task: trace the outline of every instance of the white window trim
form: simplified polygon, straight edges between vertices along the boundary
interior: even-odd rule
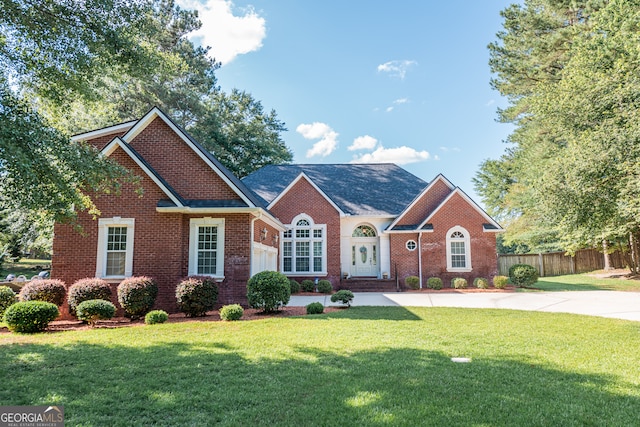
[[[217,244],[216,265],[216,275],[206,275],[220,280],[224,279],[224,244],[225,240],[224,231],[224,226],[225,222],[224,218],[214,218],[207,217],[203,218],[192,218],[190,221],[189,248],[189,260],[188,275],[204,275],[197,272],[197,262],[198,258],[197,254],[198,232],[198,228],[202,226],[217,226],[217,236],[218,240]]]
[[[96,277],[107,279],[120,279],[133,276],[133,254],[134,244],[135,222],[135,218],[128,218],[115,217],[111,218],[100,218],[98,221],[98,236],[96,266]],[[107,243],[108,227],[127,227],[127,236],[125,262],[125,275],[106,276]]]
[[[281,233],[280,265],[280,269],[282,273],[288,276],[307,276],[311,277],[318,276],[327,276],[327,229],[326,224],[316,224],[311,217],[305,214],[300,214],[292,220],[291,224],[285,225],[288,230],[292,230],[292,238],[284,238],[284,233]],[[313,246],[312,242],[322,240],[322,271],[305,271],[301,272],[295,271],[295,245],[292,244],[292,271],[284,271],[284,242],[296,242],[295,231],[298,227],[295,225],[301,220],[305,220],[309,222],[310,235],[309,239],[299,239],[302,241],[306,241],[310,242],[310,269],[313,269]],[[322,229],[322,239],[313,238],[313,229]]]
[[[460,226],[455,226],[448,230],[446,236],[446,246],[447,268],[447,272],[471,272],[472,270],[471,258],[470,241],[470,235],[467,230]],[[451,246],[452,241],[451,236],[454,232],[459,232],[464,235],[465,255],[465,261],[466,267],[462,268],[456,267],[457,268],[452,267]],[[455,239],[455,241],[462,241],[459,239]]]
[[[412,252],[416,250],[418,245],[416,241],[412,239],[406,241],[405,246],[408,251]],[[415,247],[411,248],[409,247],[411,243]]]

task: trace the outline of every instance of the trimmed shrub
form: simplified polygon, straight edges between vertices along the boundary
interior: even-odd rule
[[[17,302],[17,298],[16,294],[12,289],[7,286],[0,286],[0,319],[8,307]]]
[[[331,302],[341,302],[342,304],[346,304],[349,307],[354,298],[354,295],[352,291],[348,290],[339,290],[331,296]]]
[[[322,303],[318,302],[315,302],[311,303],[306,306],[306,310],[307,314],[322,314],[324,310],[324,307]]]
[[[169,316],[168,317],[168,313],[163,310],[152,310],[145,315],[145,324],[149,325],[163,323],[167,321]]]
[[[24,285],[21,290],[19,296],[20,301],[42,301],[49,302],[57,306],[61,306],[64,302],[66,293],[66,286],[61,280],[53,279],[48,279],[46,280],[34,280]]]
[[[266,313],[275,311],[289,302],[290,298],[290,287],[289,280],[284,274],[273,271],[263,271],[251,277],[247,284],[247,295],[249,306],[253,308],[259,309]]]
[[[237,321],[242,317],[244,313],[244,309],[238,304],[234,304],[228,305],[223,306],[220,310],[220,316],[221,320],[228,321]]]
[[[405,285],[414,290],[419,289],[419,285],[420,281],[419,277],[415,276],[409,276],[405,278]]]
[[[290,290],[291,294],[295,294],[299,293],[301,289],[301,285],[296,280],[292,279],[290,279]]]
[[[427,281],[427,287],[431,289],[438,290],[442,289],[443,285],[442,279],[441,279],[437,277],[429,277]]]
[[[324,280],[319,280],[317,287],[319,293],[330,294],[333,290],[333,288],[331,282],[323,279]]]
[[[451,282],[451,287],[457,289],[466,289],[467,287],[467,280],[463,278],[457,277],[459,278],[453,278]]]
[[[474,279],[473,284],[476,287],[480,289],[488,289],[489,285],[488,279],[480,277]]]
[[[525,264],[515,264],[509,268],[509,278],[512,284],[518,287],[523,287],[530,286],[534,284],[538,281],[538,273],[535,267]]]
[[[505,289],[508,283],[508,277],[499,275],[493,277],[493,286],[497,289]]]
[[[309,279],[306,279],[301,282],[301,287],[302,291],[307,292],[314,292],[315,290],[315,285],[314,281]]]
[[[187,315],[187,317],[198,317],[205,316],[207,311],[213,310],[217,301],[218,295],[218,286],[213,278],[206,276],[190,276],[179,283],[176,288],[176,296],[178,309]]]
[[[118,285],[117,290],[118,301],[125,312],[125,316],[135,320],[145,315],[152,308],[158,293],[158,287],[153,279],[145,276],[133,277],[124,280]]]
[[[110,301],[111,299],[112,293],[110,285],[104,280],[97,278],[86,278],[77,281],[69,287],[67,298],[70,314],[75,315],[76,313],[76,309],[80,303],[90,300],[101,300]]]
[[[109,301],[101,299],[94,299],[81,302],[76,308],[76,314],[78,319],[93,325],[99,320],[109,320],[115,315],[116,309],[115,305]]]
[[[58,307],[54,304],[49,302],[34,300],[17,302],[6,309],[4,316],[4,320],[10,331],[28,333],[39,332],[45,330],[49,323],[59,316],[59,312]]]

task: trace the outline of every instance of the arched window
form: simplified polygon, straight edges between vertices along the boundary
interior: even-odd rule
[[[376,232],[374,228],[370,226],[366,225],[360,225],[354,229],[353,234],[352,232],[352,237],[376,237]]]
[[[303,214],[295,218],[283,234],[282,261],[282,269],[285,274],[300,274],[319,275],[326,274],[326,224],[315,224],[311,218]]]
[[[460,226],[457,226],[450,229],[447,233],[446,245],[447,251],[447,271],[458,272],[468,272],[472,270],[471,264],[470,245],[470,237],[468,231]]]

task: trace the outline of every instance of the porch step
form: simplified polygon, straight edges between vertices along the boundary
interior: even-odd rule
[[[348,279],[342,279],[340,282],[339,289],[347,289],[356,292],[396,292],[396,279],[362,278],[350,278]],[[402,285],[400,285],[400,290],[403,291]]]

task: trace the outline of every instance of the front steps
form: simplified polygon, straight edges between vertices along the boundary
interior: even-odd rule
[[[396,286],[396,279],[379,279],[374,277],[366,278],[359,277],[355,278],[341,279],[339,289],[347,289],[353,292],[395,292],[404,290],[402,284],[398,290]]]

